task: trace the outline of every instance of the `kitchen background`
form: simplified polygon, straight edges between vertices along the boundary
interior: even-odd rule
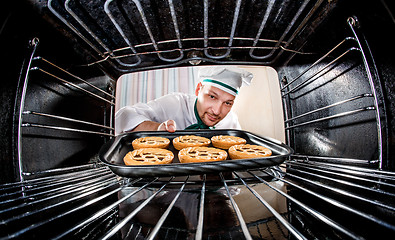
[[[250,86],[242,86],[235,102],[233,110],[237,115],[243,130],[249,131],[264,136],[270,137],[285,142],[285,135],[283,113],[278,76],[277,72],[272,67],[250,66],[237,66],[251,72],[254,76]],[[198,67],[183,67],[146,71],[126,74],[121,76],[117,81],[116,100],[115,112],[122,107],[140,102],[146,102],[172,92],[182,92],[194,94],[197,83],[197,79]]]

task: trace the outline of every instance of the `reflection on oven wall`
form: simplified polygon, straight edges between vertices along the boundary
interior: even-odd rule
[[[273,138],[285,143],[285,135],[283,113],[278,76],[277,72],[273,68],[264,66],[245,66],[237,65],[237,67],[247,70],[253,74],[253,78],[250,86],[243,85],[240,90],[232,109],[238,116],[242,129],[259,135]],[[123,75],[117,80],[116,101],[115,112],[123,107],[133,105],[140,102],[147,102],[155,99],[161,96],[174,92],[181,92],[194,94],[198,79],[197,75],[199,67],[182,67],[178,68],[173,68],[131,73]]]

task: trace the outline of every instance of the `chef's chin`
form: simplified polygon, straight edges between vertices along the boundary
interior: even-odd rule
[[[206,120],[208,119],[203,119],[204,124],[205,124],[210,127],[211,127],[215,125],[220,121],[218,120],[214,121]]]

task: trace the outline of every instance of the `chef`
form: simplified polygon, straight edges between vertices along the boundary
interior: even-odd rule
[[[243,83],[249,85],[253,76],[250,72],[234,67],[204,67],[199,70],[198,75],[199,82],[195,91],[195,95],[180,93],[172,93],[148,102],[149,103],[138,103],[132,106],[125,106],[115,113],[115,129],[116,135],[132,131],[164,131],[173,132],[182,129],[241,129],[238,119],[235,113],[231,111],[236,96]]]

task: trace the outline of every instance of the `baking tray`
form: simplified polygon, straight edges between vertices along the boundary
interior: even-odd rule
[[[153,177],[191,175],[222,172],[243,170],[273,166],[280,164],[285,160],[287,156],[291,155],[293,151],[290,147],[276,140],[270,138],[259,136],[249,132],[240,130],[182,130],[171,133],[164,131],[149,131],[125,133],[114,138],[102,146],[99,155],[100,160],[105,164],[116,174],[123,177]],[[178,151],[172,146],[172,140],[177,137],[184,135],[195,135],[210,138],[216,135],[228,135],[241,137],[247,140],[247,144],[251,144],[260,145],[269,148],[272,152],[272,156],[260,158],[232,160],[228,159],[224,161],[220,161],[199,163],[180,163],[178,159]],[[168,149],[174,153],[174,158],[173,163],[169,164],[136,166],[128,166],[124,164],[123,159],[128,152],[133,150],[132,143],[134,139],[149,136],[159,136],[168,138],[171,142]]]

